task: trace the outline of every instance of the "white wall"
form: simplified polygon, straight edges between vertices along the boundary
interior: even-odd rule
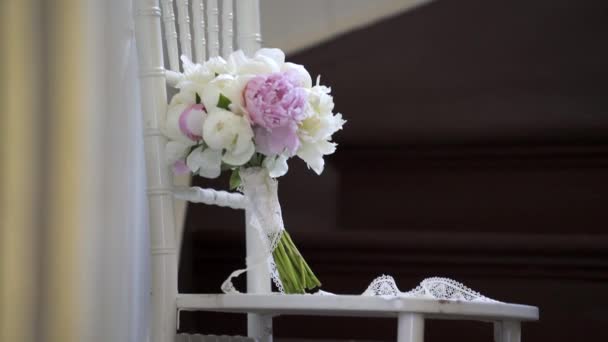
[[[370,24],[386,17],[399,14],[418,5],[428,2],[428,0],[261,0],[262,28],[262,33],[265,46],[281,48],[288,52],[293,52],[313,45],[347,31]]]

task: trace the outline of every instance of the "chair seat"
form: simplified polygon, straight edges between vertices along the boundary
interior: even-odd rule
[[[483,302],[451,301],[421,298],[387,297],[381,297],[354,295],[293,295],[271,294],[180,294],[177,298],[177,308],[186,311],[201,311],[268,314],[273,315],[315,315],[338,316],[379,317],[396,317],[401,313],[420,313],[429,318],[442,319],[466,319],[486,321],[515,320],[522,321],[531,321],[538,320],[539,312],[538,307],[498,302]]]

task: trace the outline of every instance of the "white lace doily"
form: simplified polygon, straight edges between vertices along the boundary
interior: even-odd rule
[[[382,275],[371,282],[367,289],[362,295],[367,296],[400,297],[407,297],[424,298],[457,301],[482,302],[498,302],[479,293],[454,280],[448,278],[438,277],[426,278],[415,288],[406,292],[400,292],[392,276]]]

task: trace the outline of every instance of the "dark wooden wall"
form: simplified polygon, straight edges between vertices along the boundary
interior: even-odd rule
[[[338,136],[339,152],[329,157],[326,171],[320,178],[294,159],[289,175],[281,179],[280,193],[287,227],[329,292],[360,293],[377,274],[392,274],[403,291],[412,288],[424,277],[438,275],[453,277],[495,299],[541,306],[541,322],[524,324],[524,341],[608,341],[608,209],[608,3],[604,1],[524,0],[442,0],[348,34],[292,56],[291,60],[306,65],[314,76],[321,73],[323,82],[332,86],[338,110],[350,121]],[[190,205],[179,281],[181,292],[216,292],[227,273],[243,264],[244,250],[243,216],[230,210]],[[395,340],[395,321],[380,319],[299,318],[283,317],[275,320],[277,337]],[[427,341],[491,341],[490,324],[432,321],[427,324]],[[245,333],[244,318],[232,315],[182,314],[182,330],[221,333]],[[212,181],[196,179],[194,183],[225,188],[227,179]]]

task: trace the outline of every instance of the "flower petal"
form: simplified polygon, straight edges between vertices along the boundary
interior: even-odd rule
[[[232,129],[234,114],[227,111],[215,108],[217,109],[210,111],[203,125],[203,138],[209,147],[220,150],[228,147],[234,139],[234,135]]]
[[[204,151],[202,146],[193,150],[188,156],[186,160],[187,165],[193,173],[197,173],[201,176],[207,178],[217,178],[221,172],[221,150],[206,149]]]
[[[184,160],[178,160],[173,163],[173,170],[174,174],[179,175],[184,175],[189,173],[190,171]]]
[[[296,152],[300,144],[300,142],[296,130],[296,128],[290,125],[286,125],[284,126],[278,127],[268,130],[262,127],[257,127],[254,129],[255,135],[255,142],[257,151],[267,156],[271,156],[285,153],[291,156]]]
[[[283,64],[280,71],[293,73],[301,83],[300,86],[308,89],[312,87],[312,80],[310,75],[303,65],[288,62]]]
[[[255,145],[251,142],[243,152],[239,153],[235,153],[234,151],[226,150],[222,158],[225,163],[234,166],[240,166],[246,163],[250,160],[253,155],[255,151]]]
[[[297,156],[304,160],[310,168],[312,168],[319,176],[323,172],[324,166],[323,154],[316,144],[303,144],[298,151]]]
[[[279,155],[275,157],[266,157],[263,162],[263,166],[269,171],[269,176],[273,178],[277,178],[282,176],[286,174],[288,170],[288,166],[287,161],[288,157],[284,155]]]
[[[272,60],[279,66],[283,65],[285,62],[285,56],[284,52],[280,49],[276,48],[263,48],[258,50],[255,54],[254,58],[264,57],[268,58]]]
[[[165,151],[166,155],[166,159],[169,164],[173,164],[177,161],[184,158],[190,146],[181,142],[177,141],[169,141],[166,145]]]
[[[178,104],[169,107],[167,114],[165,125],[163,130],[166,136],[172,140],[181,142],[185,144],[193,145],[195,143],[184,134],[180,128],[180,118],[183,112],[187,109],[189,105],[185,104]]]

